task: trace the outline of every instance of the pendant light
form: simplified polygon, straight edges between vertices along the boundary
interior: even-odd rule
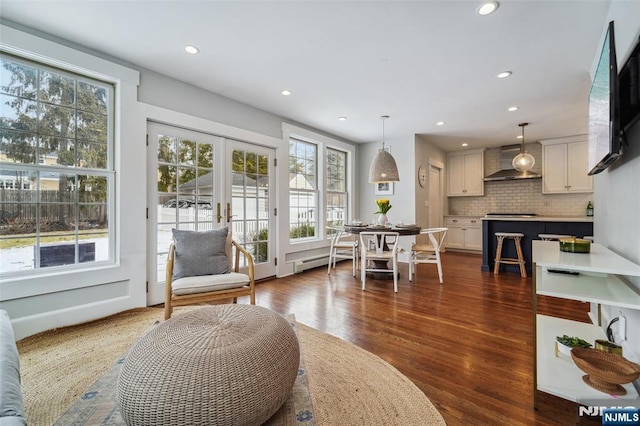
[[[525,151],[524,144],[525,141],[524,136],[524,127],[530,123],[520,123],[519,125],[522,129],[522,140],[520,153],[513,158],[512,164],[515,169],[519,171],[528,171],[532,169],[535,163],[535,158],[530,154]]]
[[[382,122],[382,149],[380,149],[370,165],[369,176],[369,183],[379,183],[399,181],[398,169],[395,160],[389,152],[385,150],[385,144],[384,121],[390,116],[381,116]]]

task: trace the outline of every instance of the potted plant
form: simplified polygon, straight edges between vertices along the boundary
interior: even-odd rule
[[[556,338],[556,357],[558,352],[562,353],[566,355],[571,356],[571,350],[575,347],[579,347],[588,348],[592,346],[591,344],[582,339],[578,337],[573,336],[569,336],[565,334],[562,337],[558,336]]]

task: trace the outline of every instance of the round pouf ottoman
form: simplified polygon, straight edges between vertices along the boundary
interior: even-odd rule
[[[117,397],[123,418],[128,425],[258,425],[269,419],[288,398],[297,376],[300,357],[298,340],[288,321],[273,311],[258,306],[231,304],[208,307],[175,316],[151,330],[134,345],[126,357],[119,377]]]

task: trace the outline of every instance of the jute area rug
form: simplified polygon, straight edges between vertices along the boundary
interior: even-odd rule
[[[375,355],[343,340],[298,323],[298,335],[306,368],[316,424],[324,425],[444,425],[444,419],[424,394],[412,382],[393,367]],[[22,386],[27,419],[30,425],[52,425],[95,381],[101,377],[126,350],[157,321],[163,319],[163,310],[159,308],[137,308],[92,322],[48,331],[20,340],[17,345],[20,355]],[[175,315],[198,307],[180,307],[175,310]]]

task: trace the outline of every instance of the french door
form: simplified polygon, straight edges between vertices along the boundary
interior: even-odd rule
[[[147,166],[149,183],[148,198],[148,305],[164,302],[164,287],[166,268],[166,259],[172,236],[171,228],[199,231],[230,227],[234,238],[254,256],[256,279],[275,275],[275,221],[272,207],[275,201],[273,164],[275,150],[203,133],[152,122],[148,123],[148,162]]]

